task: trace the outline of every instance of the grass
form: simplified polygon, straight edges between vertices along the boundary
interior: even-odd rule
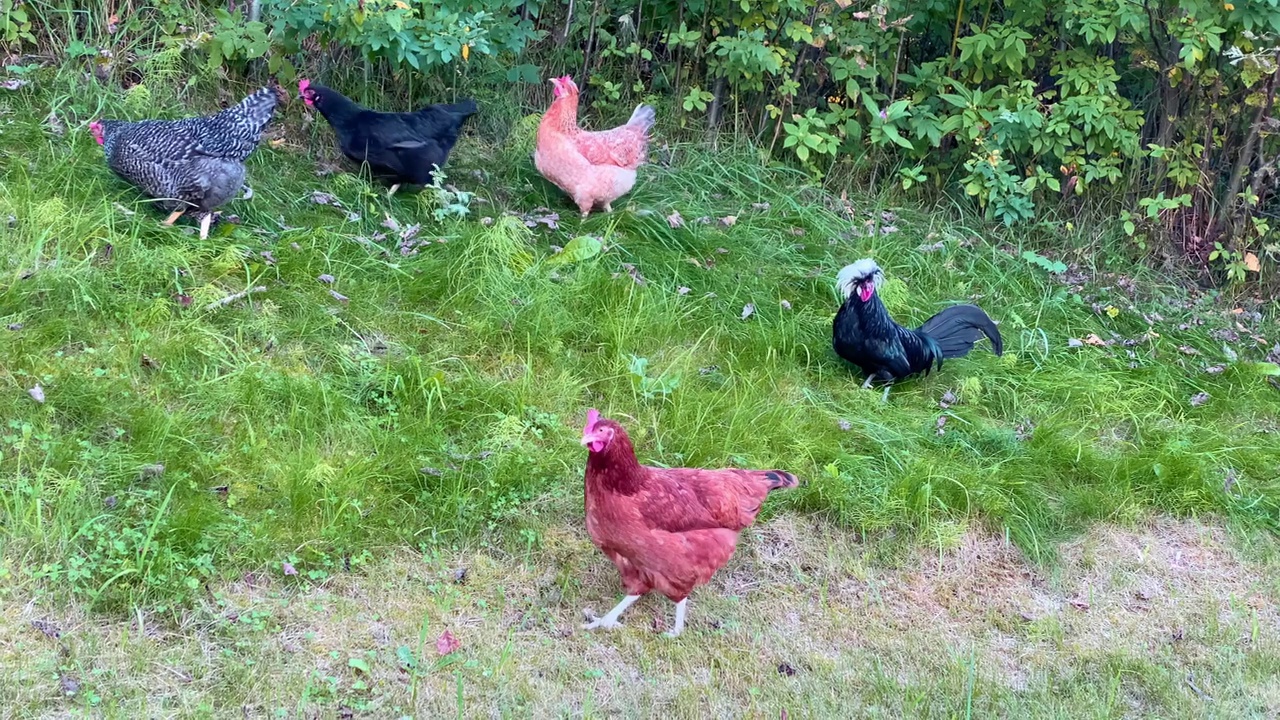
[[[91,707],[108,714],[290,713],[553,714],[827,715],[855,706],[863,716],[1274,715],[1278,706],[1275,583],[1272,536],[1280,524],[1280,403],[1261,362],[1276,339],[1274,306],[1238,305],[1134,267],[1096,267],[1086,253],[1063,249],[1061,225],[990,237],[976,223],[866,197],[843,203],[791,170],[761,168],[753,154],[676,144],[659,149],[631,197],[583,223],[529,164],[530,122],[465,138],[448,168],[450,183],[475,194],[469,218],[435,220],[440,194],[393,196],[353,174],[316,175],[334,159],[331,136],[294,102],[248,165],[254,197],[227,206],[239,219],[200,242],[190,226],[171,228],[108,171],[84,124],[97,115],[183,114],[215,109],[198,86],[180,99],[159,85],[123,93],[54,71],[0,98],[0,248],[0,394],[0,591],[8,627],[0,703],[29,716]],[[617,577],[582,534],[580,424],[591,406],[626,423],[644,461],[673,465],[782,467],[807,482],[772,499],[733,564],[691,602],[691,635],[675,645],[648,636],[645,617],[671,618],[667,603],[644,601],[620,635],[570,633],[584,603],[604,610],[616,599]],[[973,298],[1001,322],[1006,356],[979,350],[930,377],[895,386],[886,404],[829,350],[837,268],[870,254],[890,273],[884,297],[899,320],[917,324],[948,302]],[[1153,565],[1167,613],[1186,616],[1191,651],[1149,637],[1128,606],[1148,552],[1095,559],[1074,549],[1108,531],[1163,547],[1171,526],[1231,576],[1181,578],[1182,559]],[[552,249],[585,234],[601,239],[608,251],[578,262],[558,262]],[[462,637],[464,650],[439,659],[432,648],[443,625]],[[73,638],[51,639],[20,625],[48,614]],[[1236,539],[1199,524],[1151,525],[1164,514],[1238,528]],[[1042,259],[1053,237],[1064,272]]]

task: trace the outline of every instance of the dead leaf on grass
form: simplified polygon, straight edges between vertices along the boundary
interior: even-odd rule
[[[678,228],[684,226],[685,222],[677,209],[665,218],[671,228]]]
[[[28,390],[29,396],[38,403],[43,404],[46,398],[41,384],[37,384]]]
[[[1188,345],[1183,345],[1178,348],[1180,352],[1186,355],[1192,356],[1196,356],[1201,354],[1198,350]]]
[[[458,650],[462,644],[447,628],[439,637],[436,644],[437,653],[442,656],[448,655]]]
[[[735,225],[737,221],[737,216],[733,215],[720,218],[720,222],[723,226],[727,227],[731,227]]]
[[[1260,273],[1260,262],[1258,256],[1251,252],[1246,252],[1244,256],[1244,263],[1247,271],[1256,273]]]
[[[292,563],[285,561],[282,564],[282,568],[284,575],[289,576],[297,576],[298,572]]]
[[[747,303],[743,308],[741,316],[741,320],[745,320],[755,313],[755,305],[752,303]]]
[[[1192,407],[1198,407],[1207,403],[1210,399],[1210,394],[1203,392],[1201,392],[1194,395],[1190,398],[1189,402]]]

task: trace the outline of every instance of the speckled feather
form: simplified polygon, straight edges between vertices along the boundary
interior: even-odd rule
[[[265,86],[234,106],[213,115],[175,120],[148,120],[135,122],[102,120],[103,145],[108,164],[112,171],[150,196],[162,200],[158,204],[167,211],[193,207],[202,211],[212,210],[236,196],[243,184],[245,172],[243,163],[256,148],[279,102],[277,90]]]

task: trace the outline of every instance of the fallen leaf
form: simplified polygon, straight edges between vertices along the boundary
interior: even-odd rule
[[[340,302],[345,304],[349,302],[349,298],[333,289],[329,289],[329,293],[332,297]]]
[[[339,200],[333,195],[329,193],[318,191],[314,191],[312,195],[311,199],[314,204],[340,206],[341,204]]]
[[[75,696],[80,690],[80,682],[71,675],[62,675],[60,678],[60,687],[65,696]]]
[[[27,81],[18,79],[11,79],[0,82],[0,89],[13,90],[17,90],[29,84]]]
[[[953,392],[948,389],[940,399],[939,404],[940,408],[945,409],[956,403],[957,398]]]
[[[287,576],[294,576],[298,575],[298,572],[292,563],[285,561],[282,564],[283,573]]]
[[[259,253],[264,260],[268,266],[275,266],[277,261],[273,254],[271,250],[264,250]]]
[[[1084,339],[1084,343],[1093,346],[1104,346],[1108,345],[1108,342],[1102,339],[1096,334],[1091,333]]]
[[[1221,365],[1208,366],[1210,367],[1205,368],[1204,372],[1208,374],[1215,375],[1220,374],[1225,371],[1225,367]]]
[[[132,216],[136,214],[136,212],[127,208],[117,201],[116,203],[113,203],[113,207],[119,212],[127,216]]]
[[[1192,356],[1196,356],[1201,354],[1198,350],[1188,345],[1183,345],[1178,348],[1180,352],[1186,355]]]
[[[849,431],[852,427],[851,423],[847,420],[843,419],[839,419],[837,424],[841,430],[845,431]]]
[[[749,303],[744,306],[741,316],[741,320],[745,320],[755,313],[755,307],[753,303]]]
[[[11,323],[7,326],[9,331],[20,331],[23,327],[23,323]]]
[[[671,228],[678,228],[684,226],[684,220],[678,211],[674,211],[665,218]]]
[[[1083,342],[1076,338],[1069,338],[1068,341],[1068,347],[1074,348],[1078,348],[1083,346]]]
[[[52,133],[60,137],[65,135],[65,127],[61,121],[60,121],[55,112],[51,111],[47,117],[46,121]]]
[[[467,567],[462,567],[455,570],[454,577],[454,584],[465,584],[468,572]]]
[[[147,354],[143,353],[141,356],[140,361],[141,366],[154,370],[159,368],[159,364]]]
[[[943,415],[937,418],[935,425],[936,435],[941,436],[945,434],[945,426],[947,422],[947,417]]]
[[[688,294],[691,290],[690,287],[682,286],[677,289],[677,294],[683,296]]]
[[[190,307],[193,301],[192,296],[185,294],[177,294],[173,297],[181,307]]]
[[[720,218],[720,223],[726,227],[731,227],[736,224],[737,220],[737,216],[731,215]]]
[[[40,384],[37,384],[27,391],[30,397],[38,403],[43,404],[45,401],[45,395],[43,389]]]
[[[436,644],[437,653],[442,656],[451,654],[459,649],[461,645],[459,640],[447,629],[439,637]]]
[[[753,203],[752,208],[756,210],[765,211],[769,210],[771,206],[769,202],[761,202],[757,203]]]
[[[780,306],[785,310],[792,310],[792,305],[789,301],[784,299],[780,301]]]
[[[322,274],[317,277],[318,281],[325,284],[331,284],[335,282],[335,278],[331,274]]]
[[[61,636],[61,631],[59,627],[50,621],[38,619],[30,622],[31,626],[46,636],[51,639],[59,639]]]
[[[793,676],[798,672],[793,666],[786,662],[782,662],[777,667],[777,671],[780,675]]]
[[[1194,395],[1190,398],[1189,402],[1192,407],[1198,407],[1203,405],[1210,400],[1210,396],[1206,392],[1201,392]]]
[[[1260,273],[1260,262],[1258,256],[1251,252],[1246,252],[1244,256],[1244,262],[1246,269],[1251,272]]]

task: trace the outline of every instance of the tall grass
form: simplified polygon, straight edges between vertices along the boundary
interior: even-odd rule
[[[523,134],[465,136],[447,170],[453,183],[480,194],[468,220],[432,221],[429,195],[392,197],[355,175],[316,177],[316,162],[333,156],[329,131],[306,124],[297,102],[282,111],[279,147],[267,143],[249,161],[254,198],[227,206],[239,219],[200,242],[185,228],[161,228],[157,213],[108,172],[83,123],[96,116],[182,115],[217,107],[206,94],[144,84],[122,95],[73,74],[48,71],[27,88],[0,96],[6,124],[0,137],[0,253],[0,386],[5,408],[0,441],[0,560],[21,578],[45,579],[102,605],[182,603],[218,576],[285,561],[307,578],[345,571],[385,545],[428,546],[482,533],[496,542],[536,543],[547,523],[578,522],[583,455],[575,436],[591,406],[625,422],[645,461],[673,465],[782,467],[807,480],[766,510],[826,514],[854,533],[904,532],[943,543],[954,522],[973,517],[1037,555],[1052,554],[1053,541],[1101,518],[1123,521],[1154,510],[1183,514],[1215,513],[1276,530],[1280,498],[1277,394],[1257,370],[1258,348],[1216,339],[1242,319],[1135,269],[1135,291],[1107,279],[1075,286],[1022,259],[1017,235],[986,242],[946,212],[888,208],[855,198],[852,211],[792,170],[762,169],[752,153],[675,145],[671,163],[646,166],[639,187],[615,211],[580,222],[559,192],[535,175]],[[974,298],[1002,323],[1005,358],[980,349],[933,376],[895,385],[887,404],[830,351],[831,281],[840,265],[874,255],[893,279],[884,296],[901,322],[918,323],[949,301]],[[551,266],[552,249],[584,233],[602,237],[608,252],[575,265]],[[385,219],[421,226],[417,254],[402,255]],[[561,212],[559,227],[529,229],[517,216],[541,206]],[[268,290],[223,307],[219,299],[260,285]],[[314,190],[334,194],[342,207],[314,204]],[[54,134],[45,120],[53,108],[68,130]],[[1093,333],[1115,345],[1070,347]],[[39,383],[44,403],[27,395]]]

